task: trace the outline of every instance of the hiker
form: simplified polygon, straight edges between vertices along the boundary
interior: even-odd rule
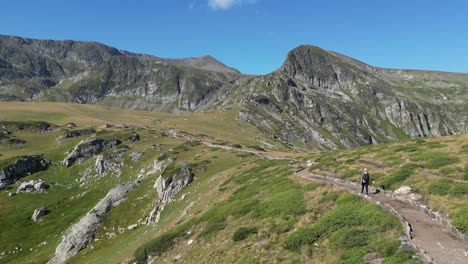
[[[362,194],[364,190],[364,186],[366,190],[366,195],[368,195],[368,188],[370,180],[370,176],[368,172],[367,168],[364,168],[364,173],[362,175],[362,180],[361,182],[362,188],[361,187],[361,192]]]

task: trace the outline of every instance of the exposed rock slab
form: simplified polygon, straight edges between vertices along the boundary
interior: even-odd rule
[[[102,215],[109,211],[113,206],[117,206],[124,200],[127,193],[132,190],[134,185],[131,183],[124,183],[117,186],[109,191],[103,199],[97,203],[95,207],[88,212],[84,217],[80,219],[78,223],[73,224],[66,232],[62,240],[56,248],[54,257],[47,263],[51,264],[59,264],[64,263],[83,249],[89,246],[93,241],[100,224]]]

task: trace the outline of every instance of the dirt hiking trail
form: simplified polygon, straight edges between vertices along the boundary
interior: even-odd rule
[[[411,237],[407,243],[415,248],[417,253],[426,263],[449,264],[468,264],[468,244],[450,232],[443,224],[427,215],[418,208],[410,204],[401,201],[381,193],[371,193],[367,196],[363,195],[368,200],[380,205],[398,216],[404,223],[404,228],[406,228],[407,237]],[[295,174],[304,179],[315,181],[334,186],[355,194],[360,194],[360,186],[354,183],[310,173],[307,169],[302,169]],[[406,221],[410,224],[411,228],[408,227]]]

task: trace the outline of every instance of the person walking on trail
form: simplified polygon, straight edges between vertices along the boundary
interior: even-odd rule
[[[368,195],[368,188],[370,180],[370,176],[368,172],[367,168],[364,168],[364,171],[362,175],[361,186],[362,184],[361,193],[363,193],[365,187],[366,191],[366,195]]]

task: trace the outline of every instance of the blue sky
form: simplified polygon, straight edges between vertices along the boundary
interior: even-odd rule
[[[328,50],[333,50],[379,67],[396,68],[427,69],[447,71],[468,72],[468,1],[398,0],[387,1],[369,0],[303,0],[170,0],[116,0],[112,1],[102,0],[61,1],[55,0],[14,0],[1,3],[0,34],[46,39],[57,39],[92,40],[130,51],[171,58],[197,56],[209,54],[244,73],[263,74],[273,71],[282,64],[288,51],[302,44],[316,45]]]

